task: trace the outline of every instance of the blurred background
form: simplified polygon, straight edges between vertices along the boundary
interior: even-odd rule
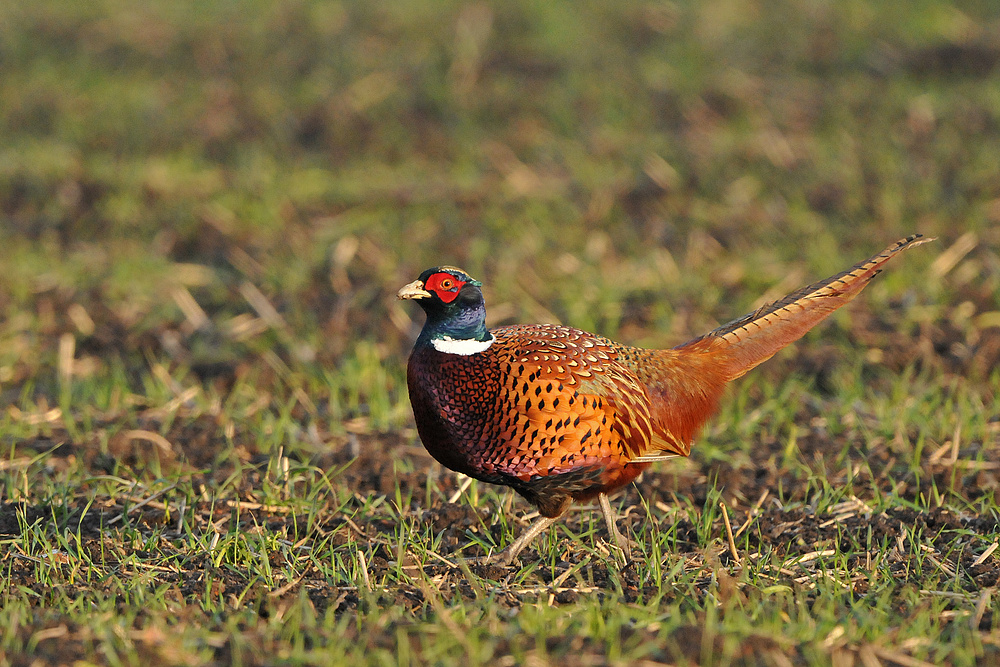
[[[402,369],[423,315],[393,300],[396,289],[432,265],[457,264],[484,282],[492,323],[559,321],[642,346],[671,346],[860,260],[913,231],[940,239],[901,258],[833,323],[761,371],[764,376],[800,371],[822,388],[857,359],[892,374],[908,369],[974,382],[985,397],[996,394],[1000,334],[1000,6],[991,0],[612,2],[396,2],[121,0],[0,3],[0,395],[7,424],[35,430],[49,424],[106,447],[119,425],[188,412],[217,437],[238,442],[245,428],[261,449],[304,441],[320,446],[359,433],[411,430]]]

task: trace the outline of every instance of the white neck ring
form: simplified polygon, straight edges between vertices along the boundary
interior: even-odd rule
[[[495,339],[491,333],[489,340],[484,341],[469,339],[454,339],[448,336],[432,339],[431,344],[437,350],[444,353],[467,356],[482,352],[489,348],[493,343]]]

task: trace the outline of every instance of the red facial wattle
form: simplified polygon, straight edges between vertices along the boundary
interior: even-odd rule
[[[450,303],[456,299],[462,287],[465,283],[449,273],[442,272],[432,275],[425,281],[424,290],[435,293],[443,302]]]

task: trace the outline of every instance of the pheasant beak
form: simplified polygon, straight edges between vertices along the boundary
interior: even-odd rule
[[[424,284],[421,280],[416,280],[402,287],[397,293],[397,299],[420,299],[432,297],[431,293],[423,289]]]

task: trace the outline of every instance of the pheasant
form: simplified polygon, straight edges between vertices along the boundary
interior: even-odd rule
[[[841,273],[798,290],[747,315],[674,348],[661,351],[631,347],[571,327],[545,324],[504,326],[488,330],[481,284],[459,268],[444,266],[429,269],[398,291],[397,298],[417,300],[427,317],[409,359],[407,371],[408,390],[419,435],[428,452],[445,467],[485,482],[509,486],[537,507],[540,517],[495,558],[509,565],[524,547],[568,510],[572,503],[598,498],[610,535],[626,555],[630,542],[618,531],[608,495],[630,483],[654,461],[688,455],[697,432],[716,409],[725,386],[805,334],[809,329],[855,297],[888,261],[903,251],[931,240],[915,234]]]

